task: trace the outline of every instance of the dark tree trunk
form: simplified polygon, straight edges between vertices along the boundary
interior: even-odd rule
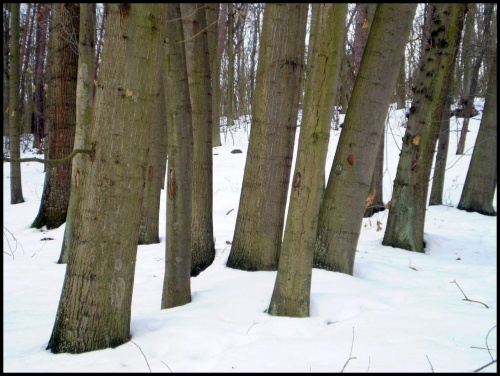
[[[79,30],[79,8],[77,4],[65,5],[61,3],[54,3],[52,7],[51,48],[50,64],[51,74],[49,104],[49,110],[51,122],[47,158],[52,159],[64,158],[72,152],[74,143],[76,122],[76,90],[78,66],[78,55],[77,51]],[[39,213],[30,227],[37,228],[44,226],[48,229],[56,228],[65,223],[71,189],[71,170],[72,166],[71,161],[57,164],[51,164],[46,167],[45,183]]]

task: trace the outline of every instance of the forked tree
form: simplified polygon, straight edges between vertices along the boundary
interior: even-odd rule
[[[158,62],[163,44],[162,25],[164,21],[164,4],[135,4],[109,4],[107,16],[106,47],[103,52],[96,92],[94,113],[90,135],[90,143],[95,153],[86,161],[81,183],[82,198],[79,202],[74,220],[70,254],[54,326],[48,347],[53,353],[79,353],[118,346],[130,340],[131,306],[143,190],[147,174],[147,143],[149,139],[149,122],[142,122],[155,110],[153,106],[159,81]]]
[[[325,184],[325,162],[327,154],[331,123],[335,100],[338,94],[340,65],[343,53],[343,45],[345,41],[345,23],[348,4],[329,4],[313,4],[308,62],[303,111],[297,158],[284,237],[275,285],[269,309],[270,315],[301,317],[309,317],[309,308],[313,253],[316,234],[319,208]]]
[[[76,117],[76,92],[78,68],[78,46],[80,13],[78,3],[53,3],[52,8],[52,21],[50,35],[50,88],[49,103],[48,110],[50,118],[50,123],[47,158],[52,160],[66,157],[72,152],[75,139]],[[38,214],[30,227],[35,228],[40,228],[44,226],[48,229],[57,228],[65,222],[68,208],[71,190],[71,178],[72,162],[68,162],[46,165],[46,170],[43,193]]]
[[[303,73],[307,10],[307,4],[285,4],[267,3],[265,6],[263,28],[260,41],[259,60],[252,112],[252,125],[234,237],[227,267],[251,271],[260,270],[277,270],[283,232],[284,218],[297,121],[299,100],[301,93],[301,78]]]
[[[453,73],[454,64],[462,30],[465,12],[467,8],[466,4],[431,4],[432,10],[432,20],[430,32],[430,39],[424,44],[425,48],[421,60],[421,69],[417,80],[407,128],[403,140],[402,149],[394,185],[386,230],[384,235],[383,244],[412,251],[424,252],[424,229],[426,208],[430,175],[444,107]]]
[[[317,238],[314,257],[314,266],[328,270],[337,271],[352,275],[357,245],[359,237],[375,163],[374,157],[379,149],[381,137],[385,127],[385,121],[401,63],[401,51],[406,45],[417,4],[383,4],[377,5],[374,18],[347,112],[319,214]]]

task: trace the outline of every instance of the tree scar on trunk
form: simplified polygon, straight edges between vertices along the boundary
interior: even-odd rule
[[[297,172],[294,177],[293,184],[293,189],[296,190],[300,187],[301,179],[301,173],[299,172]]]
[[[174,169],[172,168],[170,168],[169,173],[168,190],[169,188],[168,194],[169,192],[169,198],[173,199],[175,196],[176,192],[176,188],[175,184],[173,180],[174,176]]]

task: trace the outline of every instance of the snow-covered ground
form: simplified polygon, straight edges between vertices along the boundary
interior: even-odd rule
[[[314,269],[312,282],[311,317],[302,319],[270,316],[267,312],[277,272],[248,272],[226,268],[238,207],[248,143],[250,125],[243,122],[222,134],[223,146],[214,148],[214,235],[216,239],[216,257],[214,263],[192,281],[192,303],[167,310],[160,309],[164,271],[165,243],[165,195],[163,191],[160,221],[161,244],[138,246],[134,293],[132,304],[131,341],[119,347],[76,355],[66,354],[55,355],[45,350],[54,324],[66,266],[57,264],[65,226],[49,231],[29,228],[38,211],[44,183],[43,165],[36,163],[22,163],[22,175],[25,204],[10,205],[9,163],[4,163],[3,180],[4,227],[3,282],[3,352],[3,372],[341,372],[471,372],[497,358],[497,218],[457,210],[481,116],[470,122],[465,156],[456,156],[457,133],[461,122],[453,117],[444,194],[445,206],[428,207],[425,227],[426,253],[421,254],[381,245],[388,214],[387,210],[364,220],[354,268],[354,276]],[[386,134],[386,157],[384,179],[384,200],[390,201],[404,127],[399,126],[404,119],[403,111],[391,111]],[[327,165],[327,175],[332,163],[340,132],[332,130]],[[496,362],[481,372],[497,372]],[[230,154],[236,148],[243,150],[242,154]],[[377,231],[377,220],[382,225],[382,231]]]

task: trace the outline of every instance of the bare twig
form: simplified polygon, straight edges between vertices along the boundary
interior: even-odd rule
[[[248,333],[252,327],[258,323],[259,322],[255,322],[248,328],[250,329],[248,329],[246,334],[248,334]]]
[[[227,215],[234,210],[234,208],[230,210],[225,214]]]
[[[17,250],[17,246],[19,243],[19,245],[23,251],[23,255],[24,253],[24,249],[22,245],[16,238],[13,233],[4,226],[3,225],[4,231],[4,235],[7,241],[11,254],[9,255],[7,252],[3,251],[6,254],[13,257],[12,258],[14,259],[14,254]],[[11,235],[15,242],[15,248],[13,252],[9,241],[9,240],[6,234],[5,235],[5,231],[6,231]]]
[[[491,331],[495,328],[496,328],[497,325],[493,326],[488,332],[486,338],[486,347],[489,353],[492,360],[492,361],[494,360],[492,355],[491,354],[490,349],[488,343],[488,337]]]
[[[146,361],[147,365],[149,369],[150,373],[152,373],[152,372],[147,359],[142,350],[134,341],[130,340],[130,342],[134,344],[134,345],[138,347]]]
[[[489,306],[484,303],[477,301],[468,299],[468,297],[466,295],[455,280],[449,283],[455,283],[460,290],[463,294],[465,298],[464,300],[463,298],[463,300],[471,302],[475,302],[483,305],[487,308],[489,308]]]
[[[165,362],[161,361],[163,364],[167,366],[167,367],[170,371],[172,374],[172,370],[170,368]]]
[[[434,370],[431,362],[430,361],[429,357],[426,355],[426,357],[430,365],[432,372],[433,374],[434,372]]]
[[[351,347],[349,358],[344,365],[344,366],[340,372],[340,373],[344,373],[343,372],[350,360],[354,359],[358,359],[355,357],[351,357],[352,353],[354,341],[354,326],[353,328],[353,335]]]
[[[497,362],[497,360],[493,360],[495,361],[490,362],[483,366],[473,371],[474,372],[478,372]]]

